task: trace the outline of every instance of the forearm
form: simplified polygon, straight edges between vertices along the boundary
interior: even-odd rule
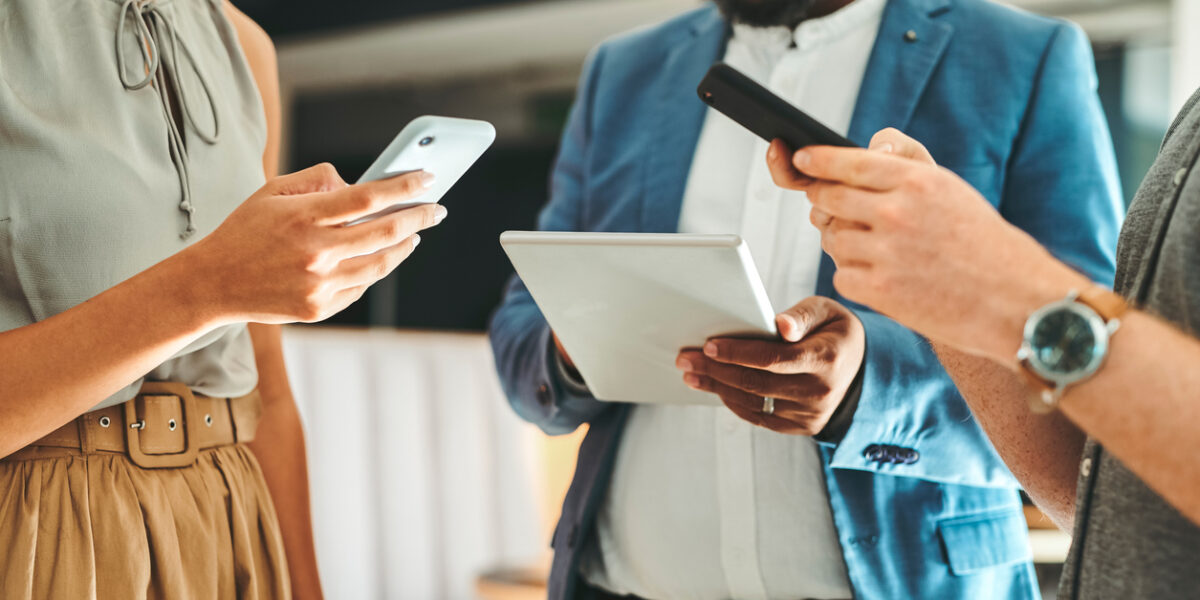
[[[256,438],[249,446],[258,459],[274,502],[283,537],[294,597],[298,599],[321,598],[322,594],[317,564],[313,534],[304,432],[284,366],[279,326],[250,325],[259,369],[259,389],[264,401],[262,420]]]
[[[163,363],[194,340],[223,322],[214,305],[206,302],[207,293],[198,285],[179,285],[180,281],[202,282],[207,279],[181,254],[170,258],[91,299],[71,309],[43,321],[0,334],[0,456],[7,456],[70,421]]]
[[[1095,377],[1069,390],[1060,403],[1061,411],[1193,522],[1200,523],[1200,460],[1200,437],[1196,430],[1200,417],[1200,342],[1146,313],[1130,312],[1124,317],[1122,327],[1112,339],[1112,349],[1105,365]]]
[[[933,344],[938,356],[1003,460],[1036,504],[1043,509],[1060,528],[1070,532],[1074,517],[1078,465],[1086,438],[1082,431],[1061,414],[1037,415],[1031,413],[1024,399],[1030,392],[1018,375],[1008,368],[985,358],[969,355],[944,345]]]
[[[288,398],[267,399],[267,393],[264,389],[264,414],[255,440],[249,444],[259,462],[274,503],[282,534],[294,598],[322,598],[313,534],[305,442],[301,422],[295,406]]]
[[[1093,377],[1067,389],[1059,404],[1061,413],[1087,435],[1094,438],[1166,500],[1195,522],[1200,523],[1200,463],[1193,458],[1200,453],[1200,438],[1194,430],[1200,419],[1200,368],[1200,341],[1145,313],[1131,310],[1122,319],[1122,325],[1113,337],[1106,362]],[[1058,269],[1058,276],[1035,275],[1023,280],[1026,284],[997,288],[992,330],[996,334],[977,350],[1016,369],[1015,353],[1024,321],[1037,308],[1067,295],[1068,291],[1085,289],[1091,282],[1056,262],[1048,262],[1037,269],[1047,275]]]

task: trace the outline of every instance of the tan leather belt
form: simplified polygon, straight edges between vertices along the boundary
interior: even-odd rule
[[[213,398],[195,394],[187,385],[173,382],[145,382],[137,397],[126,403],[87,413],[30,445],[29,447],[78,449],[84,453],[103,452],[125,452],[133,463],[144,468],[174,468],[190,466],[195,462],[200,450],[253,441],[263,408],[258,390],[239,398]]]

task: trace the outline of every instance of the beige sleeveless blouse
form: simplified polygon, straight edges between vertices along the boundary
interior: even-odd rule
[[[151,2],[112,0],[6,0],[0,3],[0,332],[26,326],[69,309],[175,253],[214,230],[235,207],[262,185],[266,128],[261,99],[235,33],[218,0],[166,0]],[[258,383],[253,351],[245,325],[214,330],[145,376],[153,380],[183,381],[205,395],[220,397],[245,395]],[[109,406],[132,398],[142,382],[138,380],[97,406]],[[152,312],[121,315],[131,330],[156,317]]]

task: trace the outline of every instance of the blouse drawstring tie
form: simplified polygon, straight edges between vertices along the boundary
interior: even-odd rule
[[[168,86],[174,91],[183,118],[182,123],[207,144],[215,144],[219,137],[219,117],[210,84],[195,61],[190,50],[171,22],[153,0],[125,0],[120,10],[116,36],[116,55],[119,77],[124,87],[131,91],[139,90],[157,82],[163,113],[167,123],[169,151],[178,176],[182,196],[178,208],[187,216],[187,225],[181,237],[187,240],[195,231],[194,217],[195,209],[192,203],[186,145],[167,92]],[[191,100],[180,76],[179,65],[180,55],[188,63],[200,84],[211,113],[213,126],[211,133],[202,130],[194,117]],[[137,39],[146,76],[138,80],[130,76],[122,46],[127,24],[132,18],[136,28],[133,34]],[[169,51],[163,52],[164,40]]]

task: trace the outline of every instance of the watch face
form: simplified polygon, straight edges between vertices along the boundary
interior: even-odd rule
[[[1091,319],[1071,306],[1063,306],[1050,311],[1040,317],[1030,333],[1029,340],[1032,352],[1031,359],[1037,370],[1047,375],[1063,376],[1084,373],[1093,368],[1104,349]]]

